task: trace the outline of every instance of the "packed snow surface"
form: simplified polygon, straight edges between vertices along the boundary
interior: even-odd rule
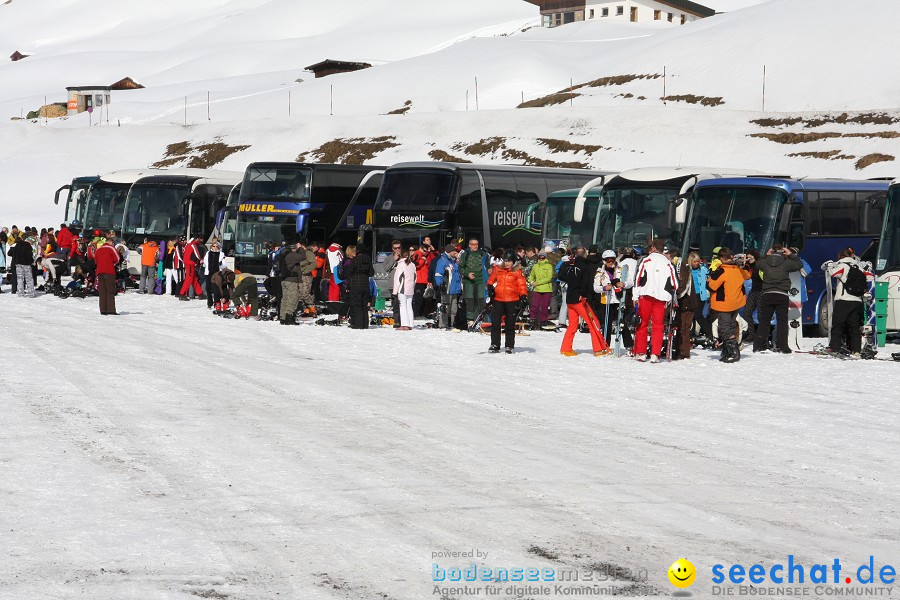
[[[282,325],[221,319],[208,313],[204,303],[128,294],[117,297],[119,317],[100,317],[95,299],[17,298],[3,293],[5,375],[0,439],[0,491],[3,495],[0,597],[117,599],[232,598],[434,599],[433,567],[532,567],[646,570],[647,581],[606,583],[636,598],[669,595],[666,569],[678,557],[687,557],[699,568],[694,597],[710,598],[712,565],[785,563],[789,554],[808,565],[840,559],[845,566],[896,561],[898,476],[896,471],[897,365],[889,362],[845,362],[805,355],[747,355],[736,365],[722,365],[711,352],[697,351],[689,362],[653,365],[593,356],[559,357],[560,334],[540,332],[518,339],[516,355],[487,355],[488,338],[478,334]],[[433,553],[476,549],[481,559],[435,557]],[[587,335],[578,335],[575,349],[587,351]]]

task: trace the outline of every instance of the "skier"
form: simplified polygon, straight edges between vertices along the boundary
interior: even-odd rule
[[[117,292],[116,277],[116,267],[120,260],[120,255],[111,241],[107,241],[98,247],[95,253],[96,269],[98,283],[99,303],[100,315],[117,315],[115,297]]]
[[[234,290],[231,295],[232,302],[236,305],[245,304],[250,306],[250,317],[258,317],[258,308],[259,304],[258,295],[258,286],[256,278],[249,274],[243,273],[235,276],[234,280],[235,284]]]
[[[825,352],[833,356],[841,351],[844,340],[848,340],[848,347],[851,357],[859,358],[861,350],[861,327],[863,320],[863,297],[867,288],[866,275],[851,247],[840,251],[837,262],[828,262],[822,265],[826,277],[838,279],[834,295],[829,344]]]
[[[600,323],[596,320],[596,316],[587,301],[588,290],[593,291],[593,274],[596,270],[585,258],[584,249],[579,247],[576,252],[574,257],[563,257],[559,271],[559,279],[565,283],[565,301],[568,325],[564,335],[560,351],[564,356],[577,356],[572,347],[575,334],[578,331],[580,320],[584,320],[588,328],[591,338],[593,352],[596,357],[611,353],[600,331]]]
[[[739,311],[746,303],[746,296],[744,282],[750,279],[752,274],[748,266],[743,263],[737,264],[734,259],[731,249],[723,246],[719,251],[718,256],[720,263],[718,267],[710,273],[708,284],[711,293],[710,300],[711,309],[717,312],[719,338],[722,343],[721,361],[728,363],[740,361],[740,347],[737,335],[737,319]]]
[[[532,320],[532,329],[538,329],[543,326],[552,325],[549,320],[549,310],[555,276],[554,266],[547,259],[547,252],[542,250],[538,254],[538,260],[531,268],[528,278],[528,282],[532,290],[531,316]]]
[[[488,255],[480,246],[477,238],[471,238],[468,242],[468,248],[459,255],[459,267],[462,279],[467,321],[470,325],[482,311],[485,303],[485,290],[484,283],[486,276],[486,259]]]
[[[457,260],[458,250],[454,244],[447,244],[444,249],[444,253],[435,262],[434,278],[435,284],[441,295],[441,309],[439,317],[439,327],[451,331],[457,315],[460,294],[462,290],[459,268]]]
[[[397,330],[410,331],[414,323],[414,317],[412,304],[415,291],[416,265],[410,257],[417,249],[413,247],[401,253],[393,269],[392,288],[398,304],[399,318]]]
[[[374,276],[374,270],[371,257],[366,247],[362,244],[356,244],[356,254],[348,263],[345,270],[349,291],[348,296],[350,323],[352,329],[369,329],[368,309],[370,301],[370,278]]]
[[[762,292],[758,306],[758,325],[753,347],[754,352],[767,350],[773,313],[776,318],[776,351],[788,354],[792,352],[788,345],[788,313],[790,282],[790,273],[800,271],[803,266],[797,255],[780,244],[775,244],[757,264],[762,282]]]
[[[512,268],[518,259],[514,251],[508,249],[503,256],[501,265],[494,266],[487,283],[492,299],[491,345],[489,349],[490,354],[499,352],[501,337],[501,322],[504,326],[506,354],[514,353],[516,320],[520,312],[527,304],[527,284],[520,268]]]
[[[649,328],[652,322],[653,326],[650,353],[650,362],[657,364],[662,348],[666,307],[672,300],[678,285],[676,272],[669,258],[662,254],[666,244],[658,239],[650,242],[648,255],[641,261],[637,271],[633,295],[640,322],[635,335],[634,356],[637,361],[644,361],[646,357]]]
[[[139,289],[139,293],[145,294],[149,294],[153,293],[157,264],[158,244],[148,238],[144,238],[144,243],[140,246],[141,262],[141,271]]]
[[[184,280],[180,292],[179,300],[189,301],[189,292],[193,289],[196,299],[207,299],[203,293],[197,275],[197,271],[202,261],[202,256],[199,247],[203,242],[198,236],[185,246],[183,256],[183,262],[185,273]]]
[[[675,347],[676,351],[673,356],[673,360],[690,359],[690,353],[692,345],[691,338],[695,313],[703,308],[693,276],[694,271],[699,271],[702,261],[698,253],[691,252],[681,265],[679,270],[678,309],[676,315],[677,333],[675,339]],[[705,289],[705,277],[702,283]]]

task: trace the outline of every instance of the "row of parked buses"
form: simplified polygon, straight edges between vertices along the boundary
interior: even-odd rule
[[[383,290],[389,282],[382,266],[395,238],[409,246],[429,237],[436,248],[477,237],[484,247],[595,244],[602,249],[644,244],[650,238],[662,238],[686,255],[691,247],[699,248],[702,256],[709,257],[716,246],[726,246],[736,253],[766,249],[776,242],[796,247],[812,268],[803,311],[804,324],[822,329],[826,316],[824,276],[818,267],[848,245],[874,265],[880,279],[890,281],[889,330],[900,330],[900,181],[876,180],[808,179],[743,170],[692,167],[644,168],[621,172],[512,166],[422,162],[402,163],[387,167],[272,162],[250,164],[243,173],[192,169],[153,169],[118,171],[97,177],[79,177],[56,192],[57,204],[66,190],[65,221],[78,221],[86,229],[116,229],[131,248],[148,238],[159,241],[176,236],[218,236],[235,269],[264,277],[267,269],[267,243],[297,236],[345,245],[361,241],[374,250],[376,281]]]

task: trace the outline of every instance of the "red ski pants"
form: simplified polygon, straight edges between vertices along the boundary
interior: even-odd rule
[[[663,341],[665,310],[668,303],[649,296],[641,296],[639,302],[638,314],[640,319],[640,323],[636,331],[634,349],[634,356],[642,356],[646,354],[648,338],[648,328],[653,322],[651,345],[651,354],[659,356],[662,350]]]
[[[590,318],[588,314],[589,307],[583,298],[578,304],[568,304],[568,325],[562,343],[561,352],[571,352],[575,334],[578,330],[579,326],[579,319],[583,319],[586,323],[591,337],[593,352],[598,352],[608,349],[609,347],[602,335],[594,318]]]

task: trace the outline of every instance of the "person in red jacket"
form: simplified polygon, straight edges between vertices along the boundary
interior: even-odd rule
[[[61,224],[56,239],[60,253],[64,255],[67,261],[70,257],[72,241],[75,236],[69,228],[65,224]]]
[[[506,354],[514,353],[516,320],[521,310],[527,303],[527,284],[521,268],[513,268],[517,258],[514,251],[510,250],[504,254],[502,264],[494,267],[488,280],[488,290],[492,298],[491,345],[489,349],[490,354],[499,352],[501,336],[501,321],[505,319],[504,325]]]
[[[180,293],[179,300],[185,301],[189,300],[188,293],[193,286],[196,299],[206,299],[197,277],[197,268],[202,262],[202,255],[199,246],[202,242],[198,237],[185,246],[183,260],[185,272],[185,278]]]
[[[115,297],[117,292],[116,275],[116,267],[120,259],[119,253],[111,242],[107,241],[98,247],[94,254],[98,284],[100,315],[117,315]]]

